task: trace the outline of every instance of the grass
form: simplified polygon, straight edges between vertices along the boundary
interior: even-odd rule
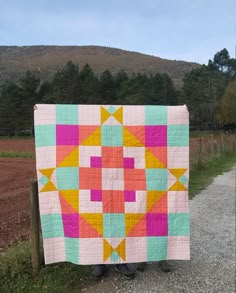
[[[194,168],[194,169],[190,171],[190,178],[189,195],[190,199],[191,199],[209,185],[217,175],[221,174],[226,171],[230,170],[236,163],[236,153],[232,153],[234,154],[227,154],[215,159],[210,161],[206,163],[200,168]]]
[[[80,266],[69,263],[61,263],[44,266],[43,265],[38,276],[34,277],[32,273],[31,262],[31,255],[30,242],[18,244],[17,246],[8,249],[4,255],[0,257],[0,291],[3,293],[20,292],[18,293],[33,292],[70,292],[70,288],[77,288],[79,293],[83,284],[87,279],[89,268],[88,266]]]
[[[34,158],[35,156],[35,154],[34,153],[26,152],[0,152],[0,157],[16,158]]]

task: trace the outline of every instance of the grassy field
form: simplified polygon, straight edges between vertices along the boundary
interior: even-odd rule
[[[0,157],[15,158],[34,158],[35,156],[35,154],[30,152],[7,152],[3,151],[5,152],[0,152]]]
[[[75,290],[79,292],[88,282],[92,282],[88,277],[91,266],[80,266],[67,263],[55,264],[42,267],[38,276],[34,277],[32,273],[31,264],[31,256],[30,243],[22,243],[10,248],[0,257],[0,284],[1,292],[25,292],[65,292],[69,290]],[[190,199],[196,195],[208,185],[212,182],[213,178],[222,172],[230,170],[236,163],[236,153],[232,154],[226,154],[209,162],[197,169],[192,170],[190,174]]]

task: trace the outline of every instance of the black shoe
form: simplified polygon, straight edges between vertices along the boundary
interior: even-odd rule
[[[106,265],[95,265],[95,266],[91,274],[92,279],[97,281],[102,279],[105,274],[106,270]]]
[[[167,261],[160,261],[159,263],[162,271],[166,273],[171,272],[171,269]]]
[[[145,262],[141,262],[143,263],[138,263],[137,266],[137,270],[141,272],[145,272],[144,271],[146,268],[147,263]]]
[[[130,269],[127,265],[128,264],[117,264],[115,267],[118,272],[127,279],[130,280],[130,279],[134,279],[135,275],[135,272]]]

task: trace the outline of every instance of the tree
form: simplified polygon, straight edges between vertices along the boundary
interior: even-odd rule
[[[1,91],[0,100],[0,130],[1,134],[7,135],[10,136],[17,134],[17,129],[21,121],[21,98],[19,92],[19,88],[15,83],[7,81],[2,87]]]
[[[22,116],[21,122],[18,122],[18,127],[19,125],[22,129],[27,130],[33,129],[33,108],[35,104],[39,101],[38,96],[38,90],[40,83],[40,79],[35,76],[34,74],[29,71],[27,71],[24,76],[20,78],[19,83],[19,91],[21,102],[19,106],[19,108],[21,111],[21,118]]]
[[[72,63],[72,61],[69,61],[63,69],[56,72],[53,79],[52,83],[53,93],[55,100],[56,103],[58,103],[67,104],[65,103],[71,104],[75,103],[76,104],[80,103],[80,97],[81,87],[79,79],[79,66]]]
[[[105,70],[101,75],[99,81],[98,94],[99,102],[106,104],[113,104],[116,102],[117,96],[116,87],[115,82],[112,75],[109,70]]]
[[[224,94],[219,104],[219,107],[217,113],[217,117],[220,122],[224,124],[236,124],[236,79],[234,79],[234,80],[230,82],[225,90]]]

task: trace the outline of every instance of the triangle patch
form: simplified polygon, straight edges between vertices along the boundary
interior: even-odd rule
[[[50,181],[39,191],[41,192],[56,191],[57,191],[57,189],[54,184]]]
[[[165,167],[162,162],[160,162],[158,158],[152,154],[149,150],[145,149],[145,156],[146,168],[165,168]]]
[[[101,214],[96,214],[84,213],[79,215],[88,222],[87,223],[91,225],[97,232],[100,236],[101,238],[103,235],[103,215]]]
[[[98,232],[93,226],[88,223],[86,219],[80,215],[79,222],[79,237],[82,238],[100,238],[101,236]]]
[[[143,216],[145,214],[128,213],[130,214],[126,213],[128,214],[125,214],[126,231],[126,235],[130,234],[129,233],[133,228],[140,220]]]
[[[146,215],[143,215],[143,216],[140,220],[132,229],[126,237],[140,237],[145,236],[147,235],[146,220]]]
[[[157,204],[162,197],[166,196],[166,192],[164,191],[147,191],[147,200],[146,205],[147,213],[151,212],[150,211],[153,207],[153,206]]]
[[[94,126],[90,125],[86,126],[81,125],[83,126],[79,126],[79,142],[80,146],[93,132],[95,132],[98,127],[99,126]]]
[[[49,179],[51,178],[53,171],[54,173],[55,168],[50,168],[48,169],[40,169],[39,171],[45,176]]]
[[[174,169],[168,169],[172,175],[173,175],[178,179],[188,170],[185,168],[176,168]]]
[[[126,146],[135,147],[135,146],[139,147],[143,147],[144,145],[129,131],[125,126],[123,129],[123,145]]]
[[[149,211],[149,213],[166,213],[168,212],[167,203],[167,195],[165,192],[165,195],[158,200],[151,208]]]
[[[77,146],[65,159],[58,164],[58,167],[78,167],[79,163],[79,149]]]
[[[168,167],[167,166],[167,147],[147,147],[146,149],[150,152],[163,164],[164,168]]]
[[[119,124],[123,124],[123,107],[120,107],[113,115],[114,118],[119,122],[121,123]]]
[[[65,199],[61,194],[60,192],[59,199],[60,197],[60,202],[61,206],[62,214],[73,214],[77,213],[77,209],[76,211]]]
[[[101,107],[101,124],[103,124],[111,115],[104,107]]]
[[[169,188],[169,191],[187,191],[187,189],[183,184],[178,181],[176,181],[174,185],[171,186],[171,188]]]
[[[75,211],[76,212],[80,211],[79,210],[79,199],[78,190],[62,190],[64,191],[60,191],[60,196],[64,198],[67,202]]]
[[[86,146],[101,146],[101,130],[99,126],[87,139],[85,139],[81,145]]]

